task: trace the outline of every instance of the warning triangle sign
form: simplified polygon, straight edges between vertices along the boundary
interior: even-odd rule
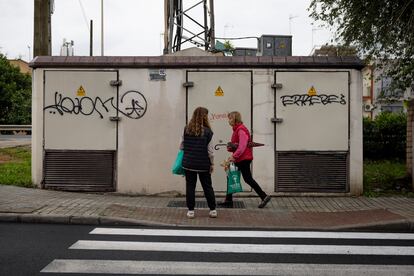
[[[77,96],[81,97],[86,96],[86,93],[83,87],[81,85],[77,91]]]
[[[313,87],[315,86],[310,86],[312,87],[308,90],[308,94],[309,96],[313,96],[317,95],[317,92],[315,88]]]
[[[215,96],[224,96],[224,92],[220,86],[219,85],[215,92]]]

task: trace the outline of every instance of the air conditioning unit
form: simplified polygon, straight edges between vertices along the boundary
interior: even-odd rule
[[[374,105],[370,104],[365,104],[363,105],[364,109],[365,112],[369,112],[373,110],[375,107]]]

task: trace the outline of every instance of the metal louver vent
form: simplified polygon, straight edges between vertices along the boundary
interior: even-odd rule
[[[345,152],[277,152],[276,161],[276,172],[277,174],[275,188],[275,192],[347,192],[348,188],[348,154]]]
[[[44,184],[45,188],[75,191],[114,191],[114,185],[115,151],[101,151],[79,150],[45,150],[44,179]]]

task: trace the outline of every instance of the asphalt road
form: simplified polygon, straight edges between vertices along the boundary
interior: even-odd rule
[[[414,234],[370,233],[252,231],[233,231],[227,230],[168,228],[161,229],[121,227],[112,228],[78,225],[0,223],[0,275],[68,275],[86,275],[90,273],[94,275],[117,275],[128,274],[151,275],[328,275],[394,275],[413,275],[414,267]]]
[[[12,147],[26,145],[31,145],[31,135],[0,135],[0,148],[8,147]]]

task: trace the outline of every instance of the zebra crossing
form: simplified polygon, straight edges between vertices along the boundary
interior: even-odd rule
[[[71,252],[82,252],[84,256],[91,252],[105,252],[109,256],[119,256],[115,259],[71,258],[54,260],[41,270],[42,274],[53,273],[105,274],[166,275],[335,275],[361,275],[361,271],[366,275],[414,275],[414,233],[382,233],[283,231],[198,230],[180,229],[112,228],[95,228],[89,234],[87,239],[78,240],[67,249]],[[151,259],[147,258],[145,254],[150,255]],[[127,259],[120,259],[123,255]]]

